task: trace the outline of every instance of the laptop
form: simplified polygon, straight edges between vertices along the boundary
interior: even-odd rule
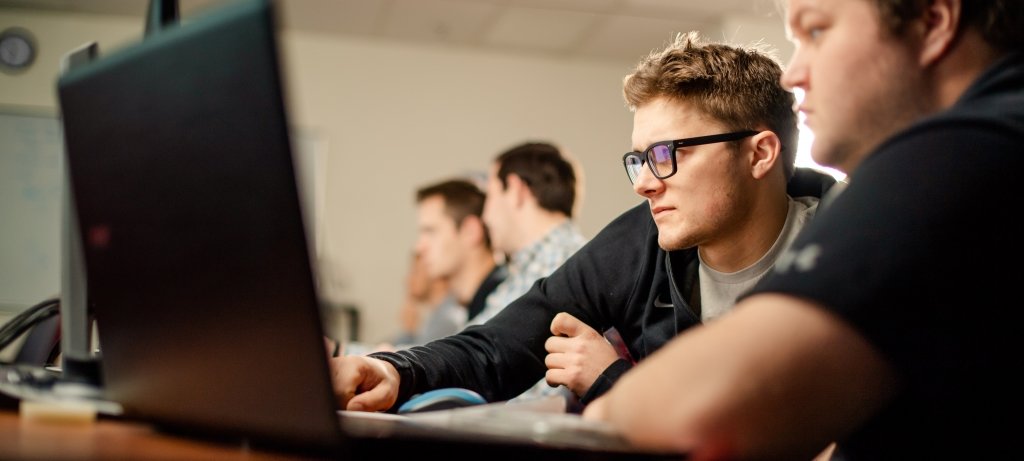
[[[164,429],[334,454],[433,452],[452,458],[452,451],[475,457],[487,452],[500,456],[565,458],[575,453],[587,458],[638,454],[619,438],[572,415],[507,413],[490,406],[451,413],[445,418],[403,418],[392,415],[339,413],[330,383],[314,272],[292,151],[277,49],[275,4],[268,0],[239,1],[147,38],[138,44],[67,72],[57,82],[71,190],[78,215],[91,308],[96,318],[106,400],[119,404],[123,417],[149,421]]]

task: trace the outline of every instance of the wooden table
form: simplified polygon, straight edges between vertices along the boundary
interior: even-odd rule
[[[277,460],[291,461],[315,459],[301,453],[252,448],[239,442],[227,442],[181,436],[160,431],[148,424],[104,417],[91,422],[71,423],[35,421],[21,417],[15,407],[0,405],[0,460],[44,460],[48,461],[79,460]],[[527,445],[512,445],[473,439],[447,440],[435,437],[420,438],[412,437],[366,437],[353,442],[344,453],[334,458],[350,460],[435,459],[442,458],[448,461],[575,461],[678,461],[686,457],[679,455],[662,455],[549,448]]]
[[[294,455],[254,450],[240,445],[223,444],[174,436],[159,432],[147,425],[102,418],[92,423],[80,424],[29,421],[22,419],[16,411],[3,409],[0,413],[0,460],[148,460],[152,459],[175,460],[285,460],[309,459]]]

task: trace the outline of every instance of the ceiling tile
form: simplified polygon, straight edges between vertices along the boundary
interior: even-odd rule
[[[351,35],[443,44],[469,45],[548,54],[555,53],[564,57],[598,58],[634,62],[652,49],[660,47],[676,32],[697,29],[713,40],[730,40],[734,37],[772,35],[760,28],[782,28],[775,0],[420,0],[280,0],[283,27],[293,30]],[[134,16],[143,22],[148,0],[0,0],[0,8],[30,8]],[[182,18],[186,20],[209,7],[225,4],[235,0],[180,0]]]
[[[743,13],[750,14],[775,9],[775,0],[724,0],[702,1],[640,0],[623,0],[621,12],[641,12],[645,14],[658,14],[667,17],[683,19],[690,15],[698,14],[705,16],[719,16],[736,13]]]
[[[497,19],[484,38],[484,43],[490,45],[556,51],[573,50],[601,16],[593,13],[575,12],[560,10],[543,10],[531,8],[507,8]]]
[[[616,16],[608,18],[599,29],[594,31],[585,45],[578,50],[582,55],[596,57],[621,59],[630,62],[636,62],[653,50],[664,47],[680,32],[712,30],[718,31],[719,24],[712,22],[697,22]]]
[[[282,2],[280,12],[283,23],[286,28],[297,29],[310,32],[352,34],[369,34],[375,31],[383,20],[388,3],[383,1],[349,0],[287,0]]]
[[[594,12],[613,12],[621,4],[621,0],[508,0],[506,5],[510,6],[543,9],[552,9],[573,11]]]
[[[475,42],[479,37],[483,28],[490,23],[500,7],[494,4],[485,2],[472,2],[453,0],[395,0],[388,12],[388,18],[380,31],[384,36],[424,41],[431,41],[461,43]]]

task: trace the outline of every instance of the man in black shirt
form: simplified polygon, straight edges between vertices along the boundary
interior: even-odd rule
[[[1024,250],[1019,177],[1024,167],[1024,3],[1019,0],[787,0],[787,24],[798,47],[782,83],[806,91],[800,107],[815,135],[814,160],[849,173],[850,183],[800,235],[767,278],[726,317],[679,337],[622,378],[613,390],[587,408],[584,416],[609,420],[639,445],[689,451],[697,458],[808,459],[833,439],[841,459],[999,459],[1016,457],[1021,402],[1019,308]]]

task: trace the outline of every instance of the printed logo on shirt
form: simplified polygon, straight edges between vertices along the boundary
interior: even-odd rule
[[[660,300],[660,299],[656,298],[654,301],[654,307],[659,308],[672,308],[674,307],[672,303],[665,303]]]
[[[791,248],[784,253],[776,262],[774,267],[775,271],[784,274],[788,272],[792,269],[798,272],[808,272],[816,268],[817,260],[822,251],[820,245],[816,244],[811,244],[799,250]]]

